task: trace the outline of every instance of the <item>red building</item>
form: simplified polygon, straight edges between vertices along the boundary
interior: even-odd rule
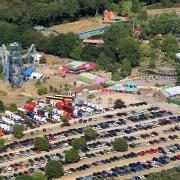
[[[92,70],[95,69],[96,65],[95,63],[91,63],[83,61],[74,61],[64,66],[64,69],[66,69],[66,72],[72,74],[78,74],[82,72],[87,72]]]

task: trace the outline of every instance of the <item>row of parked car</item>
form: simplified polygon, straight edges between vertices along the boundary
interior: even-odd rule
[[[163,155],[159,157],[154,157],[150,160],[142,162],[130,163],[127,165],[114,167],[109,170],[105,170],[100,172],[95,172],[92,174],[87,176],[76,178],[76,180],[89,180],[97,178],[117,178],[117,177],[135,173],[136,172],[141,172],[155,167],[156,168],[163,166],[175,161],[180,160],[180,154],[172,156]],[[180,145],[178,144],[174,144],[170,146],[175,152],[179,152],[180,150]],[[152,154],[157,152],[161,152],[162,150],[166,152],[166,151],[164,148],[160,147],[152,151],[154,152],[149,154]],[[135,156],[134,152],[133,154],[130,154],[126,157],[131,158],[132,158],[139,155],[137,153]],[[109,160],[107,161],[100,161],[100,163],[107,164],[108,162],[111,163],[109,158]],[[120,157],[114,158],[110,160],[116,161],[122,158]],[[86,166],[82,165],[83,169],[87,169],[89,167],[88,163]],[[92,167],[96,166],[96,164],[92,166]],[[169,151],[168,147],[167,148]]]
[[[139,124],[135,125],[135,127],[131,126],[126,128],[122,128],[106,131],[108,130],[102,132],[98,134],[99,138],[103,138],[116,137],[117,135],[125,133],[128,134],[142,130],[147,129],[147,127],[151,129],[158,126],[158,123],[161,123],[161,118],[160,120],[152,122],[151,124],[149,123],[144,124],[147,126],[139,126]],[[112,146],[112,142],[103,142],[98,141],[90,144],[85,148],[83,150],[84,152],[91,151],[89,150],[105,147],[109,146],[108,147]],[[59,141],[54,143],[52,143],[50,150],[53,150],[59,148],[67,147],[72,145],[73,139],[74,138],[71,138],[63,141]],[[14,141],[13,146],[15,148],[17,148],[31,144],[33,145],[35,138],[30,138],[32,139],[24,140],[19,146],[19,142]],[[19,151],[19,153],[15,153],[15,154],[19,154],[21,157],[26,156],[34,155],[34,148],[31,148],[24,151]],[[1,163],[5,161],[12,161],[13,159],[14,154],[13,153],[9,153],[9,155],[0,156],[0,161]],[[150,141],[145,144],[148,145],[157,143],[164,142],[167,140],[163,137],[162,137],[158,140]],[[140,143],[133,143],[129,145],[132,149],[141,145]],[[54,137],[55,141],[57,137],[55,137],[52,135],[48,135],[47,138],[51,140],[53,140]],[[175,136],[170,136],[167,138],[171,139],[175,139],[179,137]],[[176,122],[177,122],[177,118],[167,122],[171,123]],[[156,131],[150,134],[153,135],[157,135]],[[135,137],[130,136],[128,139],[130,138],[134,139]],[[76,133],[74,135],[74,131],[71,131],[71,132],[74,136]],[[6,145],[6,148],[10,147],[10,145]],[[127,140],[126,136],[124,136],[126,140]],[[141,127],[139,130],[138,127]],[[147,136],[146,134],[145,137]]]
[[[10,179],[12,179],[19,175],[23,174],[28,175],[38,170],[39,171],[44,171],[44,164],[51,160],[58,160],[64,165],[68,164],[63,161],[65,154],[66,153],[57,153],[55,154],[47,155],[39,157],[40,158],[29,159],[27,163],[19,162],[21,163],[12,164],[11,166],[7,167],[0,168],[0,173],[6,173],[6,172],[10,173],[14,173],[13,176],[10,176]],[[129,159],[138,157],[139,156],[145,155],[152,154],[166,155],[169,153],[175,153],[180,151],[180,145],[178,144],[173,144],[164,148],[163,147],[159,147],[154,149],[149,149],[135,153],[133,152],[119,156],[114,156],[107,159],[101,160],[96,161],[89,164],[85,164],[79,167],[75,168],[71,168],[65,171],[65,175],[70,174],[74,172],[82,171],[92,167],[96,167],[103,164],[107,164],[121,160]],[[91,158],[110,153],[113,153],[117,151],[113,150],[103,150],[98,152],[89,154],[84,154],[86,155],[81,156],[81,159]],[[171,160],[175,160],[179,158],[171,158]],[[24,168],[28,169],[24,172],[23,170]],[[17,172],[18,170],[20,168],[21,172]],[[153,167],[157,167],[155,164]],[[177,157],[179,156],[174,156]],[[8,178],[7,176],[6,179]]]
[[[115,120],[107,121],[102,123],[98,123],[95,125],[87,126],[80,128],[75,129],[71,129],[67,131],[59,132],[61,133],[51,134],[47,135],[46,137],[50,139],[48,140],[54,140],[58,138],[61,138],[76,135],[78,133],[82,134],[85,128],[90,127],[96,130],[101,130],[106,128],[117,127],[121,125],[127,125],[126,120],[122,119],[117,119]],[[0,150],[0,153],[5,152],[6,152],[8,148],[12,149],[19,148],[30,145],[33,145],[35,139],[33,138],[29,139],[28,139],[20,141],[16,141],[5,146],[5,148]],[[144,110],[138,111],[134,111],[134,113],[141,113],[148,110],[145,109]],[[151,107],[150,110],[157,110],[157,107]],[[122,112],[121,114],[128,115],[128,113],[126,113],[126,114]],[[132,114],[132,112],[131,110],[129,114]],[[88,118],[91,119],[93,118]]]
[[[129,147],[134,148],[141,146],[148,146],[161,143],[166,142],[172,140],[180,139],[179,138],[179,136],[175,134],[174,135],[170,135],[166,137],[160,137],[160,138],[149,141],[148,141],[141,143],[133,143],[129,144]]]
[[[110,141],[100,141],[94,142],[90,144],[88,144],[86,148],[82,151],[86,152],[86,154],[85,155],[81,155],[81,159],[91,158],[92,157],[96,157],[104,154],[107,153],[107,154],[110,153],[117,152],[111,149],[110,151],[101,151],[98,153],[87,153],[88,152],[95,149],[102,149],[107,147],[111,147],[113,142],[113,140],[108,140]],[[12,153],[9,154],[9,156],[5,155],[4,157],[5,161],[12,160],[13,156],[18,154],[22,157],[29,157],[30,155],[34,155],[35,153],[33,148],[29,149],[31,150],[21,151],[19,152],[14,154]],[[30,159],[29,158],[29,162],[31,162],[30,166],[34,166],[34,162],[35,162],[39,165],[37,162],[38,161],[42,160],[46,158],[47,160],[51,160],[49,156],[47,155],[43,156],[45,157],[35,158],[34,157],[34,161]],[[51,154],[54,158],[54,156],[58,156],[61,161],[63,164],[64,165],[68,164],[66,163],[62,160],[64,157],[65,153],[64,152],[60,152],[62,153]],[[158,133],[154,131],[153,131],[148,134],[145,135],[146,137],[150,135],[153,136],[157,135]],[[176,135],[169,135],[169,137],[168,138],[173,140],[174,139],[179,137]],[[145,152],[141,151],[138,155],[144,156],[145,154]],[[20,170],[16,167],[15,171],[16,171]],[[144,136],[144,134],[142,134],[138,137]],[[69,143],[72,143],[72,141],[70,142],[69,140]],[[44,164],[44,161],[41,163]],[[68,143],[67,146],[69,146]],[[131,148],[131,143],[130,146]],[[162,138],[164,138],[163,136]]]
[[[61,159],[64,158],[64,157],[62,153],[57,153],[49,157],[47,156],[49,155],[45,155],[46,157],[44,157],[38,158],[40,159],[40,163],[39,164],[39,160],[34,158],[34,165],[37,164],[37,167],[38,169],[43,171],[44,170],[44,166],[43,162],[47,161],[52,158],[57,158],[59,157],[64,164],[65,166],[65,162]],[[112,142],[107,142],[108,144],[101,144],[98,140],[96,144],[91,143],[93,144],[92,148],[90,145],[90,148],[84,151],[87,152],[93,149],[93,146],[96,148],[96,146],[101,149],[102,149],[109,146],[110,145],[107,145]],[[101,128],[106,130],[104,131],[103,132],[107,137],[113,137],[118,135],[119,132],[117,131],[117,133],[117,135],[115,135],[108,136],[106,135],[110,134],[109,135],[111,134],[111,131],[114,132],[116,132],[116,131],[113,130],[109,130],[108,132],[106,128]],[[51,134],[47,136],[52,142],[54,138],[56,140],[59,138],[61,138],[61,135],[57,134],[57,136],[54,136],[54,134]],[[76,131],[77,129],[74,130],[70,129],[73,130],[69,132],[72,134],[72,135],[80,133],[81,134],[83,133],[83,129],[78,129],[80,131]],[[81,156],[81,159],[89,158],[93,157],[92,153],[87,153],[83,156]],[[28,174],[32,172],[34,168],[32,167],[28,170],[23,172],[24,174]],[[171,123],[177,123],[178,121],[178,117],[174,117],[176,118],[172,118],[172,119],[170,122]],[[52,150],[55,149],[57,149],[60,144],[57,144],[53,143],[56,144],[52,146]],[[69,142],[70,144],[72,139],[69,141],[64,141],[65,145],[64,143],[65,146],[69,146]],[[31,149],[29,152],[25,153],[30,155],[34,153],[34,149]],[[100,151],[98,155],[97,153],[97,156],[103,155],[104,152],[102,151]],[[140,122],[142,123],[138,123],[137,125],[142,124],[149,124],[149,121],[148,123],[144,122]],[[28,163],[25,163],[24,165],[26,168],[30,166],[30,163],[28,166]],[[68,174],[72,173],[71,170],[69,170],[64,174]],[[65,131],[64,137],[68,137],[69,135],[68,133],[67,135]],[[17,175],[19,172],[20,168],[16,168],[17,170]],[[158,123],[156,125],[158,126],[159,121],[153,121]],[[104,135],[103,134],[99,134],[99,136],[100,138],[100,135]],[[123,133],[128,134],[128,133],[123,132]],[[169,119],[172,117],[169,117],[168,121]],[[95,156],[96,158],[96,154],[94,154]],[[166,124],[167,123],[163,124],[166,125]],[[169,122],[169,120],[168,122],[167,125]],[[44,160],[44,158],[45,158],[45,161]],[[21,171],[20,173],[22,174]],[[121,122],[120,120],[119,122]],[[22,154],[24,154],[23,152]],[[25,154],[24,156],[26,156]],[[128,128],[129,130],[129,127]],[[134,129],[133,130],[134,132]],[[121,134],[121,131],[120,132]],[[90,155],[87,155],[88,154]],[[105,164],[105,161],[104,162]],[[33,166],[33,163],[32,164]],[[9,170],[10,172],[10,169]]]

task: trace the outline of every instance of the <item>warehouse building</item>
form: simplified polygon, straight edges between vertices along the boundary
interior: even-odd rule
[[[66,69],[66,73],[67,72],[71,74],[78,74],[82,72],[85,72],[93,70],[96,66],[96,65],[95,63],[91,63],[83,61],[72,61],[72,62],[64,66],[64,69]]]
[[[160,101],[164,101],[166,102],[172,100],[180,100],[180,86],[174,86],[176,87],[172,87],[160,90],[154,93],[154,97],[155,97]]]
[[[85,83],[92,84],[100,84],[105,82],[106,80],[104,77],[95,75],[96,74],[88,73],[81,73],[77,78],[77,80],[81,81]]]

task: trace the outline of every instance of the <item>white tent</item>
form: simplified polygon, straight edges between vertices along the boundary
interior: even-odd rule
[[[42,77],[42,74],[37,73],[33,72],[29,78],[30,79],[38,80],[42,79],[43,75]]]

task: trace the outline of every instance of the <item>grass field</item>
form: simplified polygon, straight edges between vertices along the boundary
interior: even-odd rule
[[[164,13],[177,12],[175,13],[180,14],[180,7],[176,8],[169,8],[155,9],[147,9],[147,10],[148,15],[155,16],[153,15],[158,15]]]
[[[85,31],[102,27],[102,26],[100,18],[88,18],[86,19],[81,19],[81,20],[69,23],[57,25],[53,26],[52,28],[59,32],[66,33],[70,32],[79,33]]]

